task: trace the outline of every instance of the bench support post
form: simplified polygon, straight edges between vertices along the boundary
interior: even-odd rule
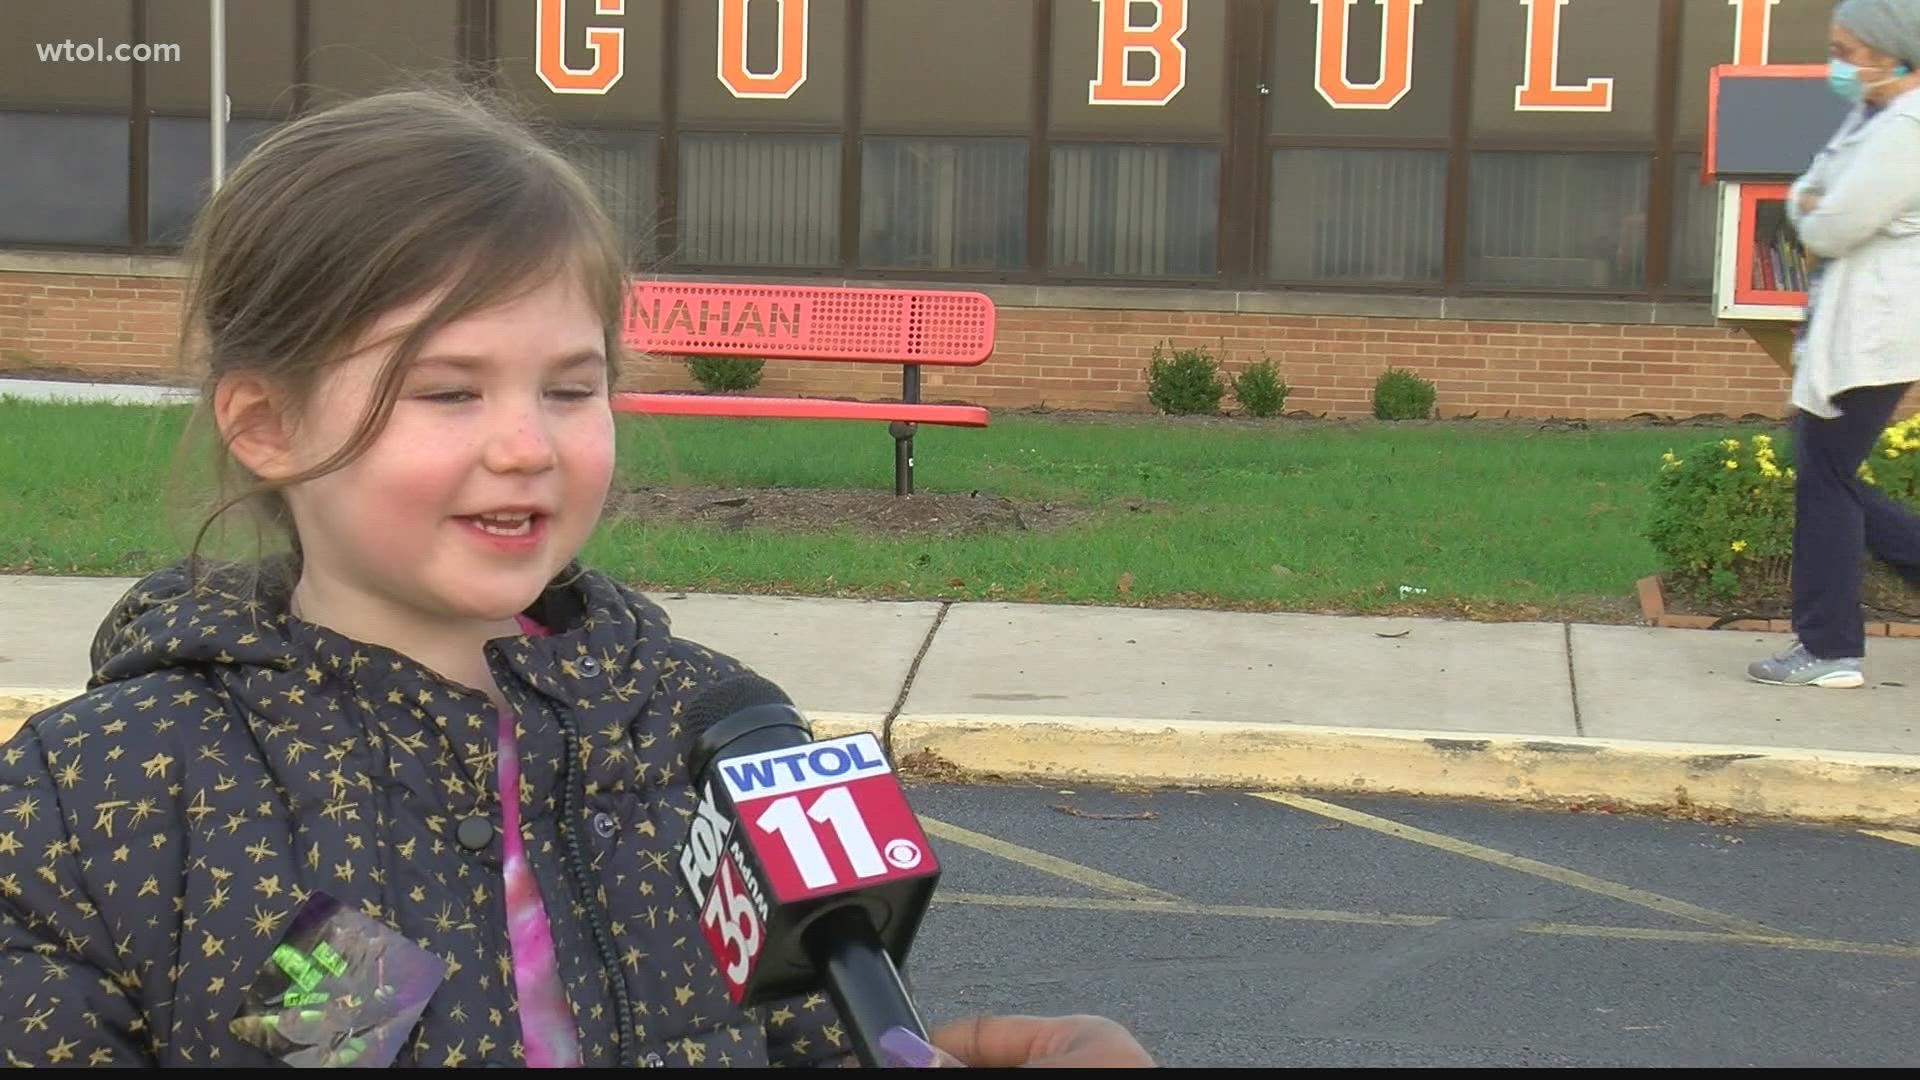
[[[895,440],[895,496],[907,496],[913,494],[913,438],[917,424],[896,421],[889,425],[889,431]],[[902,402],[908,404],[918,404],[920,400],[920,367],[916,364],[907,364],[903,366],[902,383]]]

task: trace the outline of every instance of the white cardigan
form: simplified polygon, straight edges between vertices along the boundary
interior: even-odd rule
[[[1797,408],[1828,419],[1839,415],[1831,396],[1856,387],[1920,381],[1920,91],[1908,91],[1871,118],[1857,105],[1790,191],[1787,212],[1806,250],[1823,261],[1810,288],[1808,324],[1796,349],[1791,401]],[[1820,193],[1818,206],[1806,214],[1797,209],[1800,194],[1808,189]]]

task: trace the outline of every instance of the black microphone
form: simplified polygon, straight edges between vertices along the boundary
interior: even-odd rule
[[[681,875],[699,909],[700,927],[736,1006],[750,1006],[824,989],[838,1009],[862,1065],[879,1068],[878,1038],[887,1029],[902,1026],[925,1039],[927,1032],[900,974],[941,871],[876,737],[869,732],[815,742],[807,719],[777,685],[752,674],[717,683],[690,704],[686,720],[692,738],[687,767],[701,799],[680,849]]]

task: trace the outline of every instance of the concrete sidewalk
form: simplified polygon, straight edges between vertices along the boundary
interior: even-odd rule
[[[1746,661],[1784,646],[1783,634],[1539,623],[1487,624],[1437,620],[966,603],[903,603],[657,593],[679,634],[741,658],[786,687],[823,732],[884,731],[897,757],[925,750],[969,772],[1087,782],[1196,786],[1243,785],[1664,807],[1688,804],[1746,814],[1920,825],[1920,739],[1914,719],[1920,686],[1920,640],[1876,638],[1869,643],[1868,687],[1849,691],[1764,687],[1744,681]],[[100,618],[131,580],[0,576],[0,733],[10,733],[28,712],[76,694],[87,676],[87,650]]]

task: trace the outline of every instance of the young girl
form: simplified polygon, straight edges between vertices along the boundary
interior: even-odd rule
[[[234,488],[228,507],[250,507],[286,533],[289,553],[243,567],[186,562],[142,580],[100,627],[87,694],[36,716],[0,753],[0,1048],[17,1065],[736,1065],[843,1063],[851,1047],[824,994],[742,1011],[729,1003],[671,862],[695,800],[686,771],[683,709],[707,685],[741,671],[738,662],[673,636],[659,607],[575,560],[601,514],[615,459],[609,384],[618,368],[625,267],[610,222],[580,177],[521,126],[456,95],[414,90],[363,98],[283,127],[237,166],[195,225],[184,331],[208,373],[206,403]],[[1094,1019],[989,1018],[940,1030],[933,1042],[971,1064],[1150,1064],[1123,1030]]]

